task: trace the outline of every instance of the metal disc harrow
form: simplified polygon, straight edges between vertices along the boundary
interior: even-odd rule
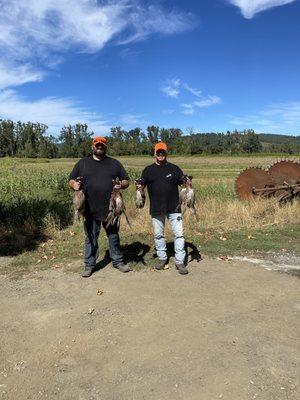
[[[235,190],[237,195],[240,200],[248,200],[255,197],[267,198],[274,197],[280,202],[294,199],[295,198],[300,198],[300,162],[295,160],[282,160],[275,163],[266,170],[258,167],[253,168],[249,168],[240,173],[235,182]]]

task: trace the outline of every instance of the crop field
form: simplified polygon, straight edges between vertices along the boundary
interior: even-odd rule
[[[275,200],[257,200],[249,202],[241,202],[235,197],[234,182],[240,171],[251,166],[259,166],[266,167],[279,157],[187,157],[173,156],[169,160],[181,167],[184,172],[193,176],[194,187],[196,192],[199,222],[187,211],[184,216],[186,240],[207,254],[216,255],[248,251],[284,250],[297,251],[297,238],[299,234],[300,204],[296,202],[279,206]],[[82,256],[83,235],[81,222],[73,224],[72,194],[67,185],[69,173],[77,160],[71,159],[15,159],[3,158],[0,163],[0,223],[1,255],[18,255],[15,262],[22,264],[39,262],[46,265],[55,265],[63,260],[78,259]],[[151,225],[147,201],[144,209],[136,210],[134,203],[134,184],[123,192],[128,214],[132,224],[132,230],[127,226],[125,220],[121,220],[121,238],[125,253],[134,251],[134,245],[152,246]],[[153,161],[150,157],[118,157],[129,173],[132,181],[141,174],[142,169]],[[170,232],[167,228],[167,237],[171,240]],[[101,241],[105,244],[103,236]],[[45,254],[46,249],[50,250]]]

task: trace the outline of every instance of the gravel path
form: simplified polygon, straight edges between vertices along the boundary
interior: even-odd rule
[[[187,276],[180,276],[173,268],[160,272],[145,271],[122,274],[109,266],[86,280],[71,271],[53,270],[32,273],[19,280],[12,280],[0,274],[1,341],[0,374],[0,398],[14,400],[22,399],[115,400],[212,400],[216,399],[241,400],[253,399],[276,400],[296,400],[300,398],[300,313],[299,278],[263,269],[241,261],[227,262],[206,259],[189,267],[192,272]]]

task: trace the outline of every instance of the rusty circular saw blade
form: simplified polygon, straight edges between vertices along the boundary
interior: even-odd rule
[[[235,182],[235,187],[236,193],[240,200],[248,200],[254,197],[253,188],[260,189],[267,187],[274,186],[274,183],[271,176],[267,171],[257,167],[253,167],[248,169],[247,169],[240,173]]]
[[[268,171],[272,177],[276,185],[283,185],[285,182],[291,185],[295,184],[300,183],[300,163],[292,161],[293,160],[283,160],[273,164],[268,170]]]

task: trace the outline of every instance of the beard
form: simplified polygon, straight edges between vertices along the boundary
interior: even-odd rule
[[[93,150],[93,154],[97,157],[100,158],[104,156],[106,153],[106,149],[100,148],[95,148],[94,146]]]

